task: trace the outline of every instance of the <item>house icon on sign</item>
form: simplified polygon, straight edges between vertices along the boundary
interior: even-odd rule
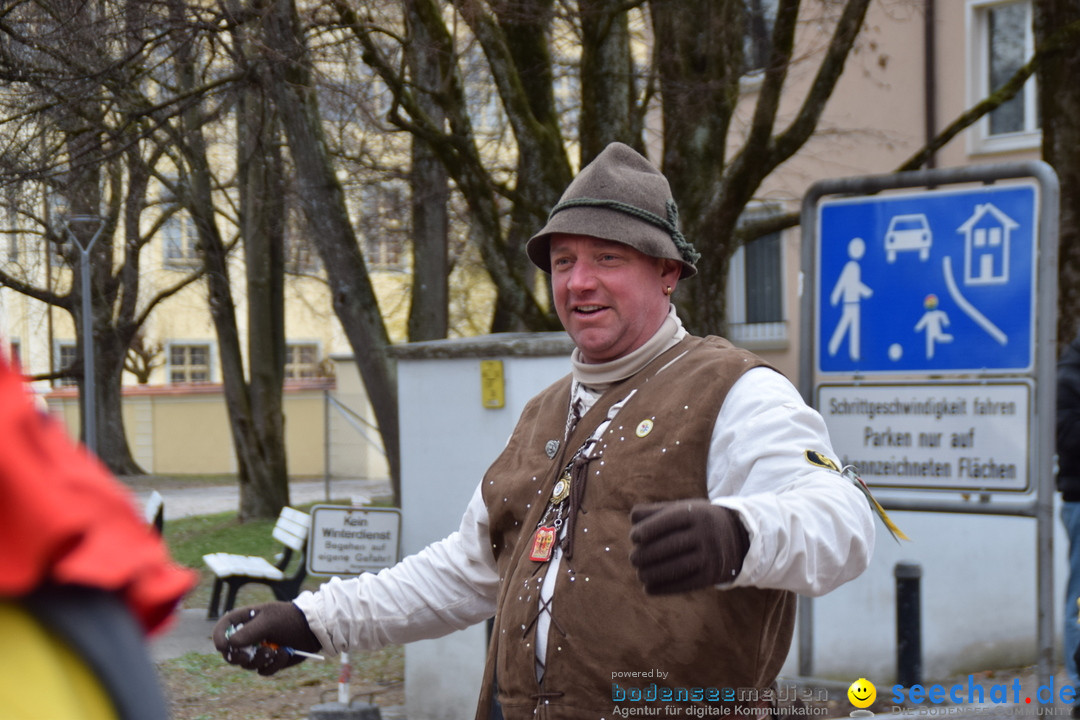
[[[1011,231],[1019,227],[1018,223],[1013,220],[991,203],[976,205],[973,215],[957,229],[965,236],[964,281],[966,285],[984,285],[1009,283],[1009,251]]]

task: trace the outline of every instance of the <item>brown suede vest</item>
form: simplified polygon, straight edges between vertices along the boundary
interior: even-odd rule
[[[611,718],[613,709],[654,706],[670,691],[674,704],[686,708],[698,700],[729,700],[742,688],[755,692],[771,686],[788,651],[794,619],[794,596],[789,592],[751,588],[720,590],[712,588],[675,595],[647,596],[629,562],[630,510],[637,504],[707,496],[706,466],[713,425],[729,388],[743,372],[764,362],[720,338],[688,337],[633,377],[610,388],[577,424],[568,442],[564,440],[571,380],[566,377],[536,396],[525,409],[506,448],[484,477],[483,491],[501,583],[478,720],[487,720],[494,682],[505,719],[560,718],[560,720]],[[549,563],[529,560],[534,532],[562,467],[606,417],[610,407],[636,389],[635,393],[614,418],[589,465],[581,508],[574,525],[573,556],[562,560],[553,597],[546,666],[541,686],[535,675],[535,639],[539,590]],[[553,439],[560,443],[552,458],[547,453]]]

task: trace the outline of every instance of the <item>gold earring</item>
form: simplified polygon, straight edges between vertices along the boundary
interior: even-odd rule
[[[664,289],[664,293],[666,296],[670,296],[673,292],[673,288],[670,286],[666,286]]]

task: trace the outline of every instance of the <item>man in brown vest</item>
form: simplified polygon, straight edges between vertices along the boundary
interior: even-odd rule
[[[874,527],[868,502],[837,469],[825,425],[785,378],[758,358],[720,338],[691,336],[684,330],[669,299],[678,282],[695,274],[698,255],[679,230],[676,206],[664,176],[629,146],[610,144],[571,184],[527,249],[531,261],[550,275],[556,311],[574,342],[571,374],[531,399],[505,449],[482,479],[456,532],[382,573],[329,583],[292,601],[242,608],[221,618],[214,641],[227,660],[268,675],[301,659],[263,646],[252,655],[236,648],[265,643],[333,653],[436,637],[495,616],[485,680],[477,717],[599,719],[629,712],[683,716],[709,705],[744,711],[772,685],[790,646],[796,593],[820,596],[863,572],[873,551]],[[226,639],[225,628],[242,621],[245,627]]]

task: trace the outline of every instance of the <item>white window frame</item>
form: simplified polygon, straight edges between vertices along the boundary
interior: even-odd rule
[[[373,189],[366,193],[362,193],[360,203],[361,211],[371,218],[377,218],[381,224],[379,231],[372,234],[361,232],[363,254],[368,267],[376,270],[400,272],[406,270],[409,259],[409,249],[407,245],[407,219],[402,220],[399,213],[386,206],[393,200],[400,200],[402,207],[407,207],[407,188],[402,187],[400,196],[396,198],[390,197],[396,188],[386,187]]]
[[[72,361],[76,362],[80,359],[77,342],[74,340],[56,340],[54,343],[54,360],[55,366],[51,371],[56,372],[64,369],[67,366],[62,357],[64,350],[70,350],[73,354]],[[54,388],[75,387],[78,385],[78,379],[74,377],[67,377],[63,378],[56,378],[51,382]]]
[[[1032,6],[1031,0],[968,0],[966,10],[966,27],[968,67],[968,107],[972,106],[986,97],[994,89],[989,86],[989,42],[988,11],[996,7],[1017,3],[1026,5],[1027,19],[1024,24],[1025,30],[1025,62],[1031,57],[1034,50],[1034,40],[1031,20]],[[1020,131],[991,135],[989,114],[983,116],[968,131],[968,154],[985,154],[1036,149],[1040,146],[1042,134],[1038,119],[1037,80],[1032,76],[1020,91],[1024,98],[1024,129]]]
[[[291,219],[286,225],[286,231],[284,239],[284,251],[286,272],[297,274],[310,274],[315,273],[320,269],[321,261],[318,251],[311,239],[306,233],[306,229],[300,222],[292,223]]]
[[[162,254],[164,267],[174,269],[183,269],[197,267],[202,264],[202,258],[198,249],[198,239],[194,221],[186,211],[179,210],[162,224],[159,231],[162,239]],[[177,240],[179,254],[170,254],[173,239]],[[176,237],[169,238],[174,232]]]
[[[213,363],[214,353],[214,344],[207,341],[179,341],[169,342],[166,349],[166,377],[169,385],[200,385],[214,382],[214,367]],[[189,368],[194,366],[186,365],[178,366],[173,364],[173,349],[178,348],[191,348],[194,347],[205,347],[207,352],[206,371],[206,380],[174,380],[173,373],[177,367]],[[190,372],[185,369],[185,373]]]
[[[787,349],[789,341],[787,310],[786,244],[783,231],[777,231],[779,276],[778,281],[779,301],[782,317],[778,321],[747,323],[745,245],[737,248],[730,259],[726,289],[726,314],[728,339],[738,346],[754,350],[772,350]]]
[[[766,22],[766,61],[771,49],[770,44],[773,31],[777,20],[778,0],[760,0],[763,6],[764,18]],[[747,68],[743,74],[743,80],[749,84],[760,84],[765,69],[764,64],[758,66]],[[751,42],[748,27],[744,31],[744,47]],[[749,8],[747,8],[747,19],[750,20]]]
[[[18,263],[20,258],[19,245],[19,237],[20,231],[18,213],[16,209],[16,201],[13,196],[8,202],[6,210],[6,219],[4,231],[6,248],[5,253],[7,263]]]
[[[290,341],[286,343],[285,376],[286,379],[309,379],[319,377],[319,367],[322,357],[321,347],[319,342],[315,341]],[[313,362],[309,364],[296,363],[291,353],[302,348],[314,348],[315,358]],[[301,374],[297,374],[297,371],[309,367],[313,374],[307,375]]]

